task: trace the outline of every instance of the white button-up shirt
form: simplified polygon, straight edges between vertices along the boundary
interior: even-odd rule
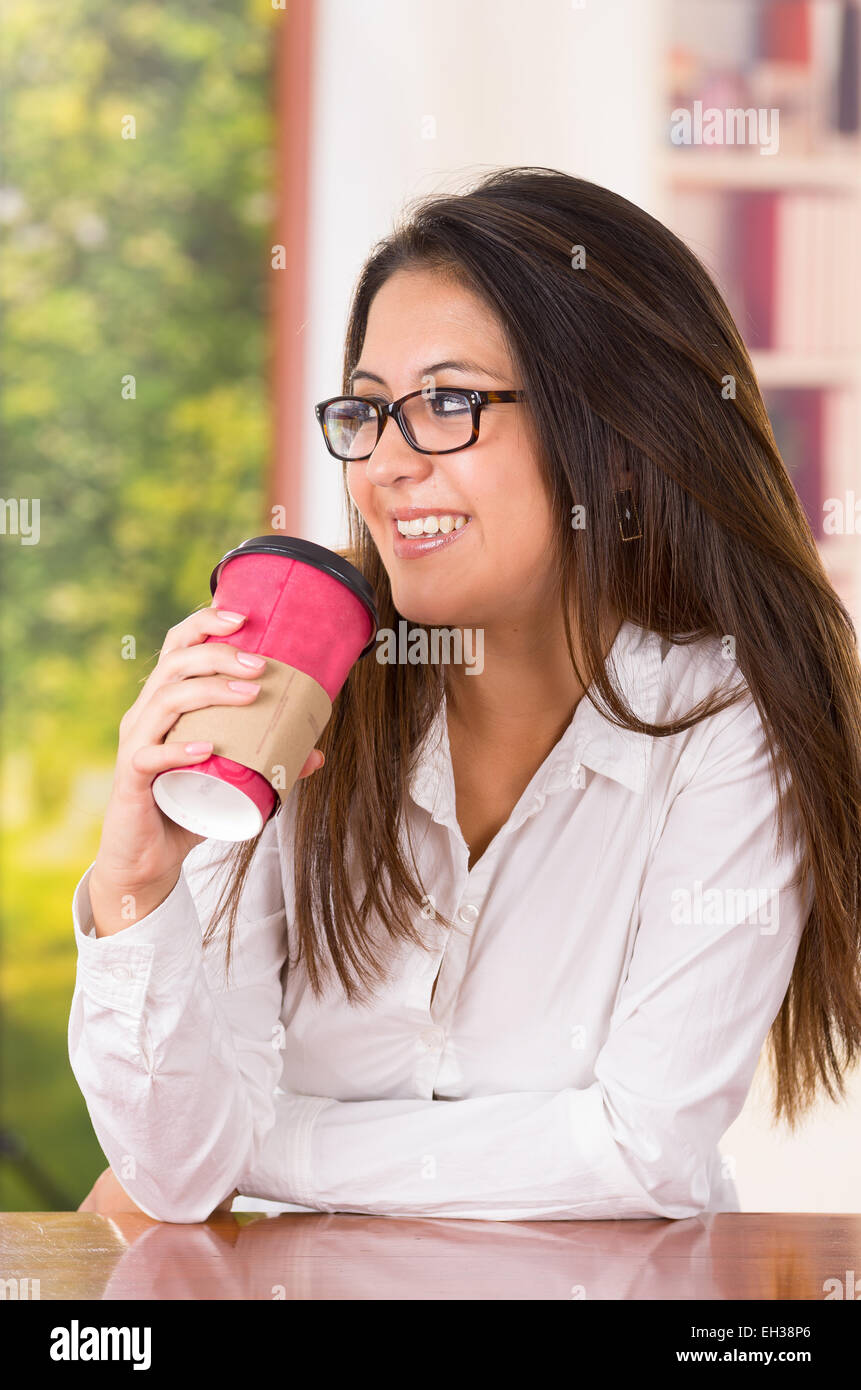
[[[776,858],[776,802],[759,714],[747,688],[742,702],[680,734],[658,739],[616,728],[584,697],[564,734],[535,773],[506,822],[471,869],[458,822],[444,702],[420,754],[406,812],[427,899],[422,927],[432,950],[401,943],[372,1005],[348,1005],[336,981],[316,1000],[301,965],[284,969],[288,946],[294,961],[293,796],[265,828],[242,895],[229,983],[224,984],[224,925],[205,952],[200,942],[225,879],[212,866],[231,846],[207,839],[189,854],[174,890],[155,911],[111,937],[95,937],[85,871],[72,900],[79,964],[69,1023],[70,1060],[105,1156],[134,1202],[157,1220],[202,1221],[235,1188],[247,1198],[326,1211],[495,1219],[686,1217],[708,1210],[739,1210],[735,1184],[723,1173],[718,1141],[743,1106],[764,1040],[787,989],[813,886],[793,884],[800,864],[792,833]],[[658,723],[685,715],[706,693],[744,680],[717,638],[682,647],[624,621],[608,656],[617,682],[641,718]],[[435,918],[436,908],[455,921],[450,932]]]

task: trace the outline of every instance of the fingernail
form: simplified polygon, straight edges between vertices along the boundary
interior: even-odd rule
[[[245,619],[246,615],[235,613],[225,610],[217,610],[217,617],[224,621],[232,623],[242,621]]]
[[[261,688],[259,683],[243,680],[238,681],[229,681],[227,686],[231,689],[240,692],[251,691],[257,693]]]
[[[265,659],[254,654],[242,652],[237,652],[237,659],[240,663],[254,669],[259,669],[265,665]]]
[[[212,750],[213,746],[212,742],[202,741],[196,741],[185,744],[185,752],[189,754],[200,754]]]

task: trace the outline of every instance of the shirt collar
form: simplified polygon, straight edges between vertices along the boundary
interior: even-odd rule
[[[654,742],[653,737],[617,727],[596,709],[587,695],[580,699],[570,723],[526,790],[541,802],[549,794],[575,784],[576,772],[581,764],[641,794],[645,788]],[[655,722],[662,657],[660,634],[625,619],[606,658],[610,676],[636,715],[645,722]],[[455,826],[455,791],[447,726],[445,695],[426,736],[409,781],[411,799],[437,819]]]

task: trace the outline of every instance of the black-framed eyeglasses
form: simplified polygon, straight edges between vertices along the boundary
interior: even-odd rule
[[[361,461],[370,457],[390,416],[395,419],[406,442],[416,451],[427,454],[445,454],[469,447],[478,440],[481,409],[487,405],[520,401],[526,396],[522,390],[478,390],[454,388],[421,388],[390,403],[371,397],[357,396],[337,396],[318,403],[314,408],[329,452],[342,461]]]

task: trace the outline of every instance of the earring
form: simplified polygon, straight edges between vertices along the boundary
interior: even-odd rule
[[[642,537],[641,525],[631,488],[615,490],[614,497],[621,535],[623,541],[635,540]]]

